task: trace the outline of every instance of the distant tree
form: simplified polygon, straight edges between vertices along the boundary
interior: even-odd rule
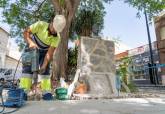
[[[131,84],[132,85],[130,82],[130,78],[131,74],[132,74],[130,70],[130,66],[132,65],[132,58],[130,57],[126,57],[122,59],[119,65],[119,68],[117,70],[118,76],[119,76],[122,83],[121,83],[123,88],[127,91],[125,92],[131,92],[129,87],[127,86]]]
[[[80,5],[77,12],[76,11],[75,17],[72,24],[72,30],[71,32],[75,33],[75,32],[80,36],[91,36],[92,34],[96,36],[98,36],[101,31],[103,28],[104,21],[104,17],[106,12],[104,10],[103,2],[99,0],[95,0],[91,1],[89,0],[85,2],[83,1],[85,0],[82,0],[80,3]]]
[[[121,60],[121,64],[119,64],[119,69],[118,70],[121,77],[122,82],[123,81],[128,85],[130,80],[128,79],[131,77],[129,77],[131,73],[130,68],[130,67],[132,64],[132,58],[130,57],[126,57]]]
[[[124,0],[124,2],[129,4],[137,9],[138,9],[139,13],[138,11],[137,16],[140,16],[140,12],[143,12],[143,14],[145,9],[147,14],[148,14],[150,21],[152,18],[152,17],[156,15],[163,10],[165,10],[165,0]]]

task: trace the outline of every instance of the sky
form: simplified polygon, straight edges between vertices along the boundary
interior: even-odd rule
[[[110,4],[105,4],[105,9],[107,13],[106,14],[104,18],[104,29],[102,30],[103,36],[103,37],[107,37],[108,39],[115,38],[119,38],[122,43],[131,48],[135,48],[139,46],[144,45],[148,43],[148,40],[146,26],[145,22],[144,15],[142,14],[140,19],[136,17],[136,13],[139,12],[134,8],[133,8],[127,4],[123,3],[124,2],[117,0],[113,0],[115,1]],[[150,25],[150,29],[151,39],[153,41],[155,41],[156,38],[155,35],[154,25]],[[5,24],[0,23],[0,25],[8,31],[9,31],[9,26],[8,26]]]
[[[131,48],[135,48],[148,43],[147,31],[145,21],[144,15],[142,14],[140,19],[136,17],[137,10],[131,6],[122,2],[123,1],[116,0],[110,4],[105,4],[106,15],[104,18],[104,28],[102,32],[104,37],[117,38],[119,38],[121,42],[130,47]],[[150,27],[151,41],[155,41],[156,39],[154,25],[153,23]]]

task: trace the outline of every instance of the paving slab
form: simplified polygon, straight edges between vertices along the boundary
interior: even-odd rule
[[[21,108],[17,111],[12,114],[165,114],[165,98],[126,98],[124,99],[114,99],[94,100],[76,100],[58,101],[59,100],[51,101],[30,101],[26,103],[26,105]],[[12,109],[6,109],[6,111],[10,110],[14,110]]]

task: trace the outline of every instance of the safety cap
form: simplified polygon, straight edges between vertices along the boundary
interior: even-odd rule
[[[57,33],[63,32],[62,31],[64,28],[66,24],[66,20],[64,16],[62,15],[56,15],[53,20],[53,26]]]

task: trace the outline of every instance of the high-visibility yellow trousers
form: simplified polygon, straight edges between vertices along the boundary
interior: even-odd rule
[[[51,83],[50,76],[48,75],[39,75],[39,80],[37,81],[41,82],[41,88],[43,93],[47,93],[51,92]],[[29,91],[31,89],[32,83],[33,79],[32,81],[32,76],[30,75],[26,75],[25,77],[25,75],[21,77],[20,80],[20,88],[22,88],[26,90],[24,91]]]
[[[29,74],[25,75],[27,74],[23,74],[23,75],[20,79],[20,85],[19,83],[21,89],[22,88],[26,90],[24,91],[29,91],[31,89],[32,83],[32,75]]]
[[[41,82],[41,88],[43,93],[47,93],[51,92],[51,84],[50,75],[39,75],[39,80],[37,81]]]

